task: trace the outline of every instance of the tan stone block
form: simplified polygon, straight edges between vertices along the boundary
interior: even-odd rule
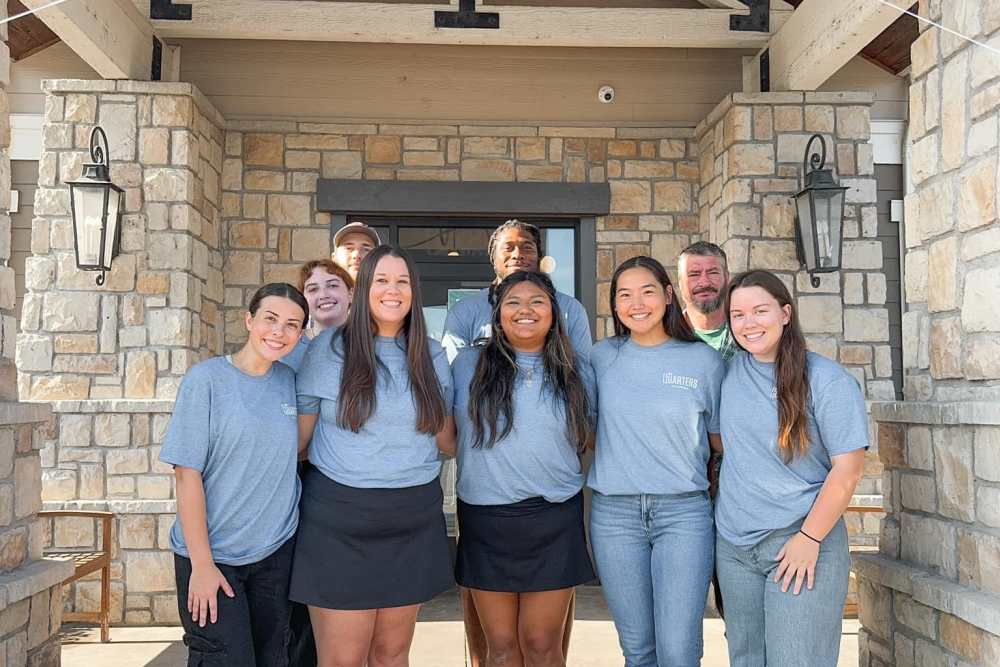
[[[330,243],[330,232],[326,229],[305,229],[292,231],[291,259],[304,262],[309,260],[328,256],[331,252]]]
[[[935,459],[935,478],[937,483],[938,505],[938,512],[945,516],[962,521],[972,522],[975,518],[973,455],[972,430],[964,427],[945,427],[933,429],[933,439]]]
[[[60,355],[56,357],[53,366],[53,372],[62,373],[112,374],[117,372],[117,355]]]
[[[655,182],[654,187],[654,196],[655,210],[666,212],[685,212],[690,211],[692,206],[691,189],[689,184],[684,182],[668,181],[664,182]]]
[[[346,150],[350,147],[347,137],[339,135],[306,134],[304,135],[290,135],[285,138],[285,144],[288,149],[297,149],[320,150],[327,151],[332,150],[337,151]]]
[[[750,246],[750,266],[777,271],[796,271],[801,267],[796,254],[794,242],[790,241],[780,241],[752,240]]]
[[[140,272],[137,277],[136,286],[136,290],[142,294],[166,294],[169,290],[169,274],[161,272]]]
[[[676,267],[680,253],[685,247],[690,244],[691,238],[684,234],[668,233],[657,233],[652,235],[651,252],[649,253],[666,267],[672,269]]]
[[[321,153],[313,151],[301,151],[289,150],[285,155],[285,166],[290,169],[319,169],[321,161]]]
[[[438,137],[403,137],[403,150],[428,151],[435,151],[439,149]]]
[[[463,154],[476,157],[505,157],[509,155],[510,147],[510,143],[508,139],[504,137],[479,137],[473,136],[464,138],[462,149]]]
[[[807,132],[811,132],[832,134],[834,131],[834,122],[835,120],[834,107],[826,105],[806,105],[804,112],[804,128]]]
[[[444,154],[441,152],[434,152],[423,151],[419,152],[405,152],[403,156],[403,165],[411,167],[425,166],[436,167],[443,167],[445,164]],[[371,169],[370,167],[368,177],[371,178]]]
[[[650,250],[648,245],[639,243],[625,243],[621,244],[616,244],[612,246],[614,253],[614,261],[617,266],[626,260],[633,257],[643,255],[648,255]]]
[[[29,456],[22,456],[15,459],[13,477],[15,492],[14,515],[16,519],[22,519],[38,512],[41,508],[41,484],[42,476],[39,456],[33,454]]]
[[[997,219],[998,194],[997,187],[997,157],[993,156],[963,171],[959,179],[958,215],[959,229],[966,230],[989,224]]]
[[[44,295],[42,314],[43,326],[47,331],[58,332],[93,331],[97,329],[99,310],[98,306],[99,294],[49,292]]]
[[[839,143],[836,147],[836,163],[838,174],[842,176],[857,175],[854,144],[846,143]]]
[[[516,139],[516,158],[520,161],[538,161],[546,159],[547,149],[547,139],[540,137],[520,137]]]
[[[151,202],[162,201],[193,201],[195,196],[196,180],[192,173],[184,169],[166,168],[148,168],[144,172],[143,194],[146,200]]]
[[[396,167],[370,167],[370,166],[365,169],[365,178],[368,180],[392,180],[396,179],[397,171]],[[418,169],[412,169],[408,172],[414,173],[418,173]]]
[[[889,332],[888,311],[884,308],[849,308],[844,310],[844,340],[852,342],[884,342],[888,340]]]
[[[728,154],[730,174],[736,176],[770,175],[774,173],[775,166],[774,157],[774,148],[769,144],[737,144],[730,148]]]
[[[753,106],[754,139],[760,141],[769,141],[773,139],[774,127],[772,106]]]
[[[83,400],[89,398],[90,379],[86,377],[63,375],[34,377],[31,382],[30,399],[42,401],[47,400]]]
[[[967,123],[966,116],[968,89],[967,81],[968,73],[968,52],[955,56],[945,67],[942,82],[942,102],[941,121],[942,131],[941,142],[942,166],[946,169],[958,168],[964,163],[966,152],[965,147]]]
[[[106,460],[107,471],[109,475],[122,475],[147,473],[149,470],[149,461],[146,449],[114,449],[107,452],[105,462]]]
[[[773,113],[774,130],[778,132],[800,132],[803,128],[803,109],[799,106],[775,106]]]
[[[962,377],[961,360],[961,348],[962,336],[959,318],[952,317],[950,318],[933,320],[931,324],[930,343],[930,364],[931,376],[937,379]]]
[[[972,97],[970,104],[971,116],[974,118],[978,118],[991,112],[1000,107],[1000,82],[987,87],[983,90]]]
[[[751,139],[752,125],[752,114],[751,107],[747,106],[733,106],[726,114],[723,120],[723,145],[718,148],[724,148],[729,146],[738,141],[748,141]]]
[[[365,160],[367,163],[386,164],[393,164],[398,163],[401,159],[401,138],[397,136],[367,136],[365,139]]]
[[[251,170],[244,173],[243,178],[243,186],[245,190],[284,191],[285,183],[285,178],[284,173],[280,172],[262,171]]]
[[[356,152],[324,152],[322,159],[322,174],[324,178],[340,178],[359,179],[362,175],[362,158],[360,153]]]
[[[173,494],[173,477],[169,475],[142,475],[137,478],[137,493],[139,498],[148,499],[170,499]]]
[[[878,241],[859,241],[852,240],[843,242],[842,268],[847,269],[880,269],[882,265],[882,243]]]
[[[911,78],[916,79],[921,76],[937,64],[939,54],[938,37],[937,30],[926,30],[914,41],[911,47]]]
[[[631,160],[624,161],[624,178],[672,178],[675,174],[674,162],[643,161]]]
[[[933,476],[910,474],[903,474],[900,478],[900,496],[903,508],[934,514],[937,510],[937,499],[935,482]]]
[[[832,295],[804,295],[798,297],[798,316],[804,333],[841,333],[843,329],[843,309],[840,297]],[[753,247],[755,242],[751,242],[751,257],[753,258]]]
[[[461,179],[467,181],[514,181],[514,166],[512,161],[496,159],[464,159],[461,165]]]
[[[292,190],[295,192],[316,193],[319,174],[312,172],[294,172],[291,174],[292,182]]]
[[[271,224],[280,225],[309,225],[311,221],[311,197],[307,195],[268,195],[268,220]]]
[[[584,158],[572,156],[567,158],[566,163],[566,180],[569,182],[586,182],[587,172],[587,163]]]
[[[153,515],[145,514],[127,514],[120,517],[118,523],[118,543],[120,548],[129,549],[150,549],[154,547],[156,535],[155,530],[155,519]]]
[[[147,314],[149,338],[150,345],[191,345],[191,322],[190,311],[182,309],[164,308],[151,309]],[[253,253],[231,253],[230,257],[234,255],[253,254]],[[241,279],[246,277],[237,272],[236,277]],[[259,278],[251,284],[256,285],[260,283]],[[227,272],[227,276],[232,277],[233,273]],[[237,280],[233,284],[239,284]]]
[[[873,358],[871,346],[865,345],[842,345],[839,350],[839,358],[841,363],[846,364],[863,365],[871,363]]]
[[[125,582],[128,590],[135,593],[154,592],[171,592],[175,589],[173,559],[171,551],[124,551],[123,556],[125,567]]]
[[[644,181],[610,181],[611,195],[611,213],[648,213],[651,209],[651,188],[649,183]]]
[[[794,202],[787,196],[764,196],[762,214],[763,220],[762,234],[766,237],[779,238],[790,238],[794,236],[794,223],[795,215]]]
[[[177,600],[175,595],[157,595],[152,597],[152,609],[153,619],[157,624],[176,625],[180,623]]]
[[[242,205],[244,217],[252,219],[260,219],[265,217],[266,205],[266,196],[261,194],[244,194],[242,197]]]
[[[949,237],[935,242],[930,245],[928,267],[929,284],[928,295],[928,308],[930,312],[937,312],[950,310],[958,307],[957,292],[957,257],[958,239],[954,237]]]
[[[983,652],[986,635],[982,630],[952,615],[941,613],[940,618],[940,632],[941,644],[950,651],[975,664],[980,664],[983,658]]]
[[[965,345],[965,353],[963,357],[963,374],[967,380],[992,380],[1000,378],[1000,342],[996,338],[996,334],[975,334],[966,338]]]
[[[267,225],[263,222],[232,222],[229,227],[229,243],[231,248],[255,248],[262,249],[267,247]]]
[[[97,336],[93,334],[59,334],[54,337],[54,352],[62,354],[72,354],[76,353],[91,354],[96,353],[98,349],[98,345]]]
[[[633,158],[639,156],[639,143],[633,140],[612,140],[608,142],[606,150],[609,157]]]
[[[184,96],[176,96],[158,95],[153,98],[152,117],[153,124],[159,126],[182,126],[187,127],[191,125],[192,117],[192,98]]]
[[[562,178],[562,165],[529,165],[519,164],[516,169],[517,181],[560,182]]]
[[[157,370],[155,353],[146,351],[128,352],[126,367],[125,390],[125,397],[135,399],[150,399],[155,397],[155,387]]]
[[[173,130],[171,133],[172,140],[171,147],[171,164],[178,167],[186,167],[191,169],[197,171],[199,167],[200,151],[200,142],[196,134],[188,130]]]
[[[659,157],[662,159],[683,159],[686,154],[686,142],[681,139],[662,139],[659,143]]]

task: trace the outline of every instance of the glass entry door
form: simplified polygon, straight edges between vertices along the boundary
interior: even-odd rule
[[[464,297],[488,286],[495,275],[487,249],[490,235],[504,219],[390,218],[356,218],[375,228],[383,241],[404,248],[417,265],[421,283],[425,317],[430,335],[440,341],[448,309]],[[544,252],[550,258],[543,263],[558,290],[573,296],[577,295],[577,231],[574,220],[526,220],[542,229]]]

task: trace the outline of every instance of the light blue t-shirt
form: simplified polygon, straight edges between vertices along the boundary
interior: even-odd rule
[[[577,446],[567,438],[566,419],[563,404],[543,381],[544,370],[540,354],[517,353],[518,372],[513,393],[513,429],[509,435],[489,448],[473,446],[475,439],[474,425],[469,415],[470,385],[483,348],[475,347],[461,350],[452,367],[454,382],[454,411],[458,432],[458,473],[457,494],[462,501],[476,505],[493,505],[510,504],[540,496],[553,503],[563,502],[575,496],[582,488],[583,478]],[[589,364],[584,364],[578,368],[592,407],[593,403],[593,380]],[[504,423],[500,418],[497,428],[502,430]]]
[[[484,288],[476,294],[461,300],[450,310],[446,318],[442,340],[442,344],[447,351],[449,360],[453,362],[460,349],[472,346],[477,339],[485,339],[491,336],[492,307],[489,302],[489,288]],[[577,355],[584,362],[589,358],[592,342],[589,319],[583,306],[575,298],[557,291],[556,299],[563,316],[566,327],[566,332]]]
[[[591,360],[597,384],[598,404],[598,424],[595,460],[588,474],[587,485],[594,490],[605,495],[678,494],[708,490],[707,465],[710,452],[708,433],[718,433],[720,388],[725,372],[725,363],[715,350],[702,342],[686,342],[673,339],[655,346],[640,346],[629,338],[613,337],[600,342],[592,349]]]
[[[725,448],[716,513],[717,528],[721,536],[732,544],[745,547],[755,545],[773,531],[788,528],[808,514],[832,466],[831,457],[868,447],[868,423],[864,398],[855,378],[837,363],[813,352],[807,352],[807,367],[811,395],[808,407],[808,426],[810,445],[806,453],[785,464],[777,446],[778,414],[773,363],[758,362],[751,354],[741,351],[731,360],[722,389],[721,432]]]
[[[331,330],[325,330],[311,342],[297,376],[298,409],[301,414],[320,414],[309,449],[309,461],[328,477],[339,483],[357,488],[402,488],[425,484],[438,477],[441,469],[435,435],[417,432],[417,412],[410,388],[404,338],[376,338],[376,354],[383,367],[378,369],[376,388],[376,404],[372,414],[358,433],[338,425],[339,394],[344,361],[343,338]],[[428,338],[428,347],[442,392],[446,416],[451,412],[451,375],[444,350],[437,341]]]
[[[276,362],[264,376],[251,376],[238,369],[226,357],[215,357],[193,366],[182,381],[159,458],[163,462],[196,470],[202,474],[206,503],[206,515],[210,547],[214,562],[235,566],[258,562],[273,553],[294,534],[298,521],[299,479],[297,473],[297,420],[294,372],[287,366]],[[170,534],[171,548],[178,554],[189,557],[178,515]]]
[[[280,361],[291,368],[293,371],[298,372],[307,349],[311,341],[309,337],[303,334],[297,342],[294,348],[284,357]]]

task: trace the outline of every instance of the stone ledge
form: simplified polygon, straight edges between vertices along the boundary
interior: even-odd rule
[[[63,582],[73,574],[75,568],[71,562],[49,560],[44,558],[0,575],[0,610],[10,605]]]
[[[993,402],[925,402],[893,401],[891,402],[872,402],[871,407],[872,416],[876,421],[885,422],[939,425],[1000,425],[1000,404]]]
[[[48,420],[52,411],[49,405],[40,403],[12,402],[0,401],[0,425],[6,425],[40,423]]]
[[[69,400],[53,401],[48,403],[54,413],[172,413],[175,401],[169,400],[112,399],[103,399],[101,400]]]
[[[72,500],[68,501],[43,501],[43,511],[61,510],[106,511],[116,514],[167,514],[176,512],[176,500]]]
[[[857,554],[854,558],[854,570],[859,579],[865,579],[908,595],[918,602],[959,618],[989,633],[1000,635],[1000,596],[970,589],[932,574],[920,568],[876,554]]]

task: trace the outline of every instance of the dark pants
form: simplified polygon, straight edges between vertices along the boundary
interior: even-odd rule
[[[216,564],[236,595],[232,599],[220,590],[217,595],[218,608],[217,621],[201,627],[193,621],[187,609],[188,590],[192,568],[190,559],[175,554],[175,571],[179,612],[185,633],[184,642],[189,651],[188,667],[230,667],[234,666],[285,667],[288,663],[287,649],[290,608],[288,589],[294,540],[289,540],[273,554],[258,562],[240,566]]]
[[[314,634],[312,628],[307,605],[291,602],[292,608],[290,624],[290,635],[288,651],[290,667],[316,667],[318,660]]]

